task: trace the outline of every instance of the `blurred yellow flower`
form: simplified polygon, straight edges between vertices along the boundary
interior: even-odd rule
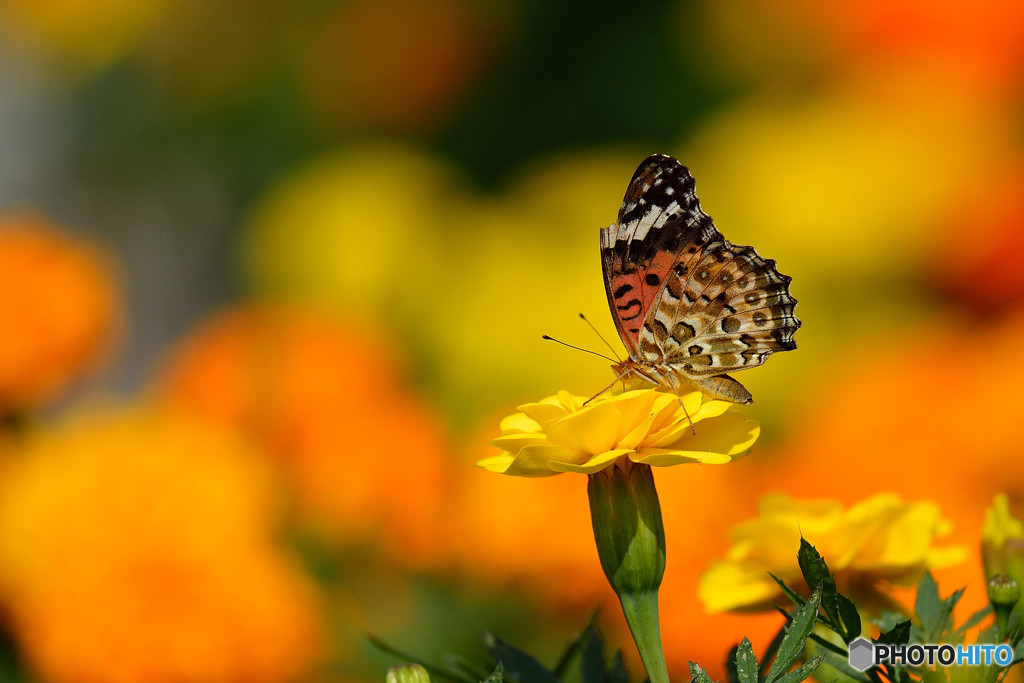
[[[201,325],[175,348],[154,389],[160,400],[209,422],[241,428],[258,441],[283,467],[303,523],[331,542],[375,544],[408,562],[428,563],[437,551],[448,477],[444,431],[435,415],[403,383],[397,357],[387,338],[364,325],[352,326],[321,313],[283,305],[253,304],[225,311]]]
[[[72,238],[41,219],[22,215],[0,217],[0,331],[0,414],[31,409],[53,399],[74,380],[97,364],[110,349],[119,320],[120,304],[116,285],[107,258],[94,247]]]
[[[982,558],[986,577],[991,577],[998,574],[1009,575],[1020,581],[1024,580],[1024,523],[1010,512],[1008,495],[998,494],[986,513],[982,535]]]
[[[697,391],[682,395],[685,410],[674,393],[651,388],[602,395],[584,406],[585,397],[574,396],[564,391],[535,403],[520,405],[519,412],[505,418],[501,424],[502,435],[490,442],[504,453],[480,460],[477,465],[494,472],[518,476],[549,476],[563,472],[594,473],[625,457],[634,462],[655,466],[667,466],[686,463],[722,464],[740,457],[754,444],[760,432],[759,424],[749,420],[731,403],[708,399]],[[692,419],[695,435],[686,414]]]
[[[767,606],[782,593],[768,572],[787,582],[801,580],[796,558],[801,535],[816,547],[836,575],[841,590],[862,598],[873,597],[880,584],[906,585],[915,581],[924,570],[961,562],[966,556],[966,550],[959,546],[936,548],[935,539],[950,532],[950,524],[942,518],[937,506],[931,502],[904,503],[896,494],[879,494],[845,509],[837,500],[794,500],[782,492],[763,496],[758,505],[758,517],[736,525],[731,532],[732,545],[725,558],[712,566],[701,578],[698,591],[707,610],[714,611]]]
[[[5,470],[0,485],[0,594],[16,638],[30,662],[43,679],[59,683],[85,681],[169,683],[186,680],[226,682],[291,680],[308,669],[317,655],[320,637],[313,585],[274,539],[279,507],[268,472],[245,443],[230,434],[182,418],[142,409],[77,420],[48,434],[31,435]]]
[[[9,39],[30,43],[32,48],[41,48],[50,54],[63,58],[64,65],[77,68],[97,68],[107,65],[137,46],[158,20],[169,0],[0,0],[0,14],[8,20],[2,23]]]

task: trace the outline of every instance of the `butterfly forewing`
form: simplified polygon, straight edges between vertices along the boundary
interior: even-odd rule
[[[685,256],[686,249],[693,248],[690,255],[718,235],[710,219],[702,213],[694,191],[694,181],[688,170],[674,159],[664,155],[652,155],[639,165],[628,187],[615,224],[601,230],[601,250],[606,292],[618,332],[631,357],[636,354],[641,327],[671,269]]]
[[[633,360],[652,365],[664,374],[672,374],[697,381],[761,364],[772,352],[796,348],[793,336],[801,322],[792,314],[796,301],[787,291],[791,278],[778,272],[773,260],[761,258],[752,247],[731,244],[718,232],[710,218],[701,211],[689,170],[670,157],[655,154],[640,165],[629,186],[616,224],[602,231],[602,259],[609,300],[619,333]]]

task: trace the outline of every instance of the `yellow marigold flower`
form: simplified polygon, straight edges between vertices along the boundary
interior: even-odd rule
[[[74,380],[101,360],[110,347],[119,316],[117,288],[106,257],[92,246],[71,238],[40,219],[23,215],[0,218],[0,330],[0,413],[31,409],[54,398]]]
[[[722,464],[738,458],[749,449],[759,436],[760,428],[756,422],[748,420],[730,403],[707,398],[698,391],[682,395],[683,407],[673,392],[651,388],[603,395],[584,405],[586,399],[564,391],[535,403],[520,405],[519,412],[505,418],[501,424],[501,435],[490,443],[504,451],[501,455],[481,459],[477,465],[491,471],[518,476],[548,476],[564,472],[595,473],[623,458],[646,465],[665,466],[687,463]]]
[[[59,683],[86,681],[172,683],[176,681],[238,682],[294,680],[313,664],[321,641],[314,586],[273,537],[281,511],[269,471],[246,443],[227,432],[167,414],[131,411],[79,420],[48,434],[30,436],[6,466],[0,484],[0,597],[14,635],[27,660],[43,680]]]
[[[959,546],[935,548],[935,539],[950,532],[951,525],[941,517],[939,508],[931,502],[906,503],[894,494],[879,494],[845,509],[841,503],[831,500],[795,500],[781,492],[762,497],[758,504],[758,517],[736,525],[731,532],[732,545],[725,559],[716,563],[701,578],[698,589],[701,600],[709,611],[765,606],[782,594],[768,572],[787,582],[801,581],[796,557],[801,535],[816,547],[836,575],[841,591],[861,591],[859,598],[874,597],[879,584],[907,585],[917,580],[925,569],[937,568],[960,562],[966,557],[966,550]]]

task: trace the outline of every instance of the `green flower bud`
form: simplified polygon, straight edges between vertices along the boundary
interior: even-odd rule
[[[588,490],[594,534],[602,567],[607,578],[617,594],[657,591],[661,583],[665,566],[665,540],[660,506],[650,466],[634,463],[624,458],[615,464],[589,476]]]
[[[668,678],[661,641],[658,607],[658,593],[665,567],[665,540],[659,501],[650,467],[621,458],[612,465],[588,476],[588,490],[594,534],[601,565],[608,580],[620,599],[624,614],[651,683],[668,683]]]
[[[386,683],[430,683],[430,678],[426,669],[419,664],[414,663],[392,667],[387,671],[386,678]]]
[[[1014,578],[1004,575],[995,575],[989,580],[988,587],[988,597],[993,606],[1006,606],[1012,608],[1020,598],[1021,594],[1021,589],[1019,584]]]

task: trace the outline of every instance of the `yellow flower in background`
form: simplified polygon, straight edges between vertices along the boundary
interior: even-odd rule
[[[229,433],[174,416],[142,409],[81,418],[42,435],[29,434],[7,465],[0,480],[0,596],[13,633],[28,661],[43,679],[57,683],[87,681],[171,683],[183,680],[221,682],[292,680],[308,670],[319,652],[320,631],[313,585],[274,538],[280,510],[270,474],[247,444]]]
[[[442,238],[448,222],[448,206],[460,191],[455,170],[426,154],[401,145],[368,145],[315,161],[279,182],[257,206],[243,234],[242,257],[247,279],[259,292],[337,305],[350,314],[399,320],[415,308],[423,306],[423,293],[444,291],[437,284],[438,273],[448,265],[451,255]]]
[[[1008,495],[998,494],[986,512],[982,535],[982,559],[986,577],[990,578],[995,575],[1000,574],[1012,576],[1019,582],[1024,582],[1024,523],[1010,512]]]
[[[722,464],[740,457],[753,445],[761,431],[757,423],[749,420],[731,403],[708,399],[699,392],[683,394],[683,407],[674,393],[652,388],[601,396],[584,406],[585,397],[574,396],[564,391],[535,403],[519,406],[520,411],[504,419],[501,424],[502,434],[490,443],[504,451],[501,455],[480,460],[477,465],[491,471],[517,476],[549,476],[563,472],[594,473],[612,465],[621,458],[652,466],[666,466],[688,463]]]
[[[34,409],[54,399],[74,381],[99,364],[110,350],[119,325],[120,305],[118,290],[108,258],[95,247],[63,233],[43,219],[22,215],[0,217],[0,380],[0,414]]]
[[[908,585],[916,581],[924,570],[958,563],[967,556],[964,547],[935,547],[936,539],[950,532],[950,524],[942,518],[938,506],[929,502],[905,503],[895,494],[879,494],[845,509],[840,502],[829,500],[795,500],[782,493],[765,495],[758,503],[758,517],[736,525],[731,532],[732,545],[725,558],[712,566],[701,578],[698,589],[701,600],[709,611],[766,607],[782,593],[768,572],[789,583],[800,580],[801,574],[795,558],[801,535],[817,548],[835,574],[841,590],[863,598],[872,596],[884,584]]]
[[[62,58],[63,65],[78,68],[97,68],[106,66],[137,46],[158,20],[169,0],[0,0],[0,13],[7,21],[2,23],[10,40],[28,43],[28,47]]]

